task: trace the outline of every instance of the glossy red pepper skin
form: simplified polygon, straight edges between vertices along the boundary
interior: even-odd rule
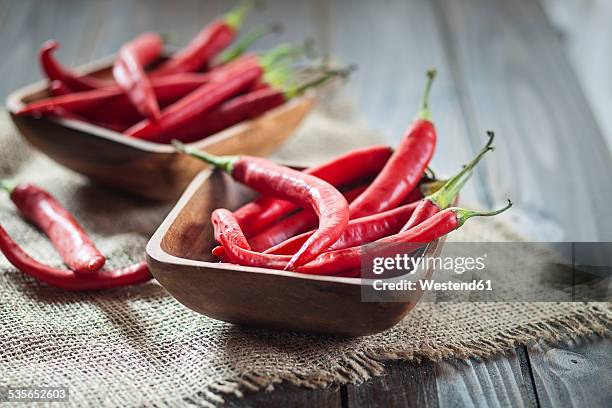
[[[262,89],[251,91],[245,94],[236,96],[232,99],[225,102],[217,108],[209,112],[204,113],[201,117],[185,126],[175,134],[175,139],[188,143],[200,140],[244,121],[256,118],[273,109],[284,104],[287,100],[283,92],[273,88],[267,87]]]
[[[459,220],[451,209],[440,212],[411,230],[405,232],[380,239],[368,245],[375,245],[399,243],[415,243],[422,244],[430,242],[445,235],[459,227]],[[296,268],[296,272],[308,274],[323,275],[334,275],[342,272],[360,269],[364,247],[358,246],[323,253],[310,263]],[[282,269],[291,256],[285,255],[274,255],[258,253],[244,249],[232,244],[227,240],[222,238],[222,242],[228,258],[235,263],[251,266],[278,269]],[[372,246],[373,250],[376,250],[376,246]]]
[[[159,119],[154,121],[146,119],[136,124],[127,130],[125,134],[136,138],[159,143],[167,143],[173,138],[173,134],[205,112],[212,110],[225,101],[245,90],[261,77],[263,71],[260,66],[247,66],[238,68],[230,78],[225,81],[208,83],[201,86],[178,101],[163,110]]]
[[[433,155],[436,144],[436,132],[433,123],[427,120],[418,119],[413,122],[396,151],[387,163],[378,176],[364,193],[350,205],[351,218],[358,218],[388,210],[397,207],[418,184]]]
[[[327,250],[329,251],[347,248],[372,242],[387,236],[398,233],[402,227],[407,221],[419,203],[411,203],[400,206],[394,209],[364,217],[350,220],[348,225],[341,237]],[[265,250],[265,253],[281,255],[292,255],[313,232],[307,232],[302,234],[294,236],[275,246]],[[253,250],[258,250],[255,246]]]
[[[61,289],[78,291],[89,290],[97,290],[136,284],[146,282],[152,278],[146,263],[142,262],[128,267],[109,271],[100,271],[93,275],[81,275],[72,271],[55,268],[42,264],[32,258],[15,243],[7,233],[0,225],[0,250],[14,267],[34,278],[47,284]]]
[[[294,202],[304,208],[312,208],[319,218],[319,225],[317,231],[311,236],[291,259],[285,268],[289,270],[308,262],[313,259],[338,239],[347,225],[349,220],[348,203],[341,193],[330,184],[314,176],[285,167],[281,166],[260,158],[242,156],[233,166],[232,177],[264,194],[271,195]]]
[[[289,216],[281,220],[264,231],[252,237],[249,241],[254,251],[262,252],[274,246],[283,242],[296,235],[312,229],[316,228],[318,219],[316,214],[309,210],[301,210],[294,214]],[[365,185],[351,189],[344,194],[346,200],[350,203],[360,194],[366,189]],[[292,255],[297,252],[314,231],[301,241],[301,245],[296,248],[291,254]]]
[[[190,43],[181,50],[172,56],[153,71],[152,76],[159,76],[188,72],[195,72],[204,69],[209,66],[212,60],[232,42],[236,35],[236,31],[223,20],[216,20],[199,32]]]
[[[22,184],[14,188],[10,194],[10,198],[24,217],[42,230],[49,238],[67,266],[73,271],[80,274],[91,274],[97,272],[104,266],[106,259],[98,250],[84,230],[69,212],[51,195],[38,187],[31,184]]]
[[[244,235],[241,231],[238,223],[230,211],[225,209],[216,209],[211,216],[211,221],[213,225],[215,239],[217,242],[221,242],[221,236],[225,235],[229,241],[233,244],[245,249],[251,249],[249,243]]]
[[[338,239],[347,225],[349,218],[347,201],[341,193],[330,184],[314,176],[286,167],[278,165],[266,159],[248,156],[216,156],[185,145],[179,142],[172,143],[178,151],[185,153],[204,161],[230,174],[233,179],[250,187],[265,195],[275,196],[294,203],[303,208],[310,208],[317,214],[319,221],[318,229],[304,244],[285,266],[286,269],[291,269],[313,259]]]
[[[390,244],[409,243],[414,244],[414,250],[447,234],[460,227],[470,218],[477,216],[494,216],[512,207],[512,202],[508,199],[508,204],[503,208],[495,211],[484,213],[458,208],[450,208],[439,212],[422,223],[409,230],[380,239],[367,245],[347,248],[323,253],[311,262],[295,269],[299,273],[322,275],[337,275],[349,271],[355,271],[361,269],[362,254],[366,251],[371,255],[387,251]],[[291,256],[266,254],[247,250],[231,243],[224,237],[220,237],[229,261],[243,265],[267,268],[282,269]]]
[[[61,109],[70,111],[94,122],[109,123],[114,122],[128,127],[144,118],[133,106],[121,89],[117,85],[104,88],[57,96],[30,103],[19,111],[18,115],[50,115],[63,117]],[[156,97],[161,107],[166,107],[209,81],[211,76],[204,74],[181,74],[152,79],[152,84]]]
[[[377,145],[353,150],[321,165],[312,167],[303,172],[319,178],[333,185],[338,186],[370,177],[377,174],[383,167],[393,152],[392,147],[381,145]],[[262,197],[237,209],[234,213],[244,233],[248,237],[263,230],[275,222],[281,217],[298,208],[294,203],[277,199],[272,197]]]
[[[163,47],[163,41],[159,35],[152,33],[144,33],[134,39],[120,48],[118,55],[113,67],[113,76],[119,87],[123,89],[128,98],[139,113],[148,118],[157,119],[160,115],[160,109],[151,83],[145,71],[145,67],[159,58],[161,52]]]
[[[53,53],[59,46],[57,41],[52,40],[44,42],[39,52],[39,56],[40,64],[46,77],[51,81],[58,80],[62,82],[70,89],[77,92],[95,89],[112,85],[112,82],[104,80],[88,75],[80,75],[64,67],[53,57]]]
[[[435,127],[430,119],[431,115],[428,105],[428,99],[432,84],[437,72],[433,69],[427,71],[427,80],[418,115],[406,132],[397,149],[378,176],[366,191],[351,204],[350,210],[351,218],[357,218],[381,212],[396,207],[414,190],[428,166],[435,150],[437,139]]]

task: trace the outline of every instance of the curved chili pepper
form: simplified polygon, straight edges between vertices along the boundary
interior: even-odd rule
[[[401,228],[406,222],[417,206],[418,203],[413,202],[390,210],[364,217],[350,220],[346,229],[338,240],[333,245],[328,248],[328,251],[346,248],[361,245],[372,242],[383,237],[398,233]],[[283,255],[292,255],[312,233],[311,231],[292,237],[274,246],[269,247],[264,253]],[[258,250],[255,245],[253,250]]]
[[[249,243],[244,235],[241,231],[239,226],[235,218],[228,209],[217,209],[212,212],[211,221],[213,225],[215,239],[217,242],[221,242],[221,235],[225,234],[233,245],[237,245],[246,249],[251,249]]]
[[[463,186],[469,179],[472,175],[474,168],[487,152],[494,150],[492,145],[494,137],[494,132],[487,132],[489,139],[485,146],[481,150],[459,173],[454,176],[439,190],[421,200],[408,221],[400,231],[406,231],[421,223],[435,214],[451,205],[454,200]]]
[[[323,75],[299,87],[285,91],[270,85],[235,97],[225,102],[215,109],[205,113],[200,117],[186,125],[173,135],[175,139],[185,143],[197,141],[242,122],[259,117],[268,111],[282,105],[293,98],[302,94],[308,89],[319,86],[337,76],[345,76],[348,71],[329,71]]]
[[[74,91],[83,91],[95,89],[111,85],[111,82],[88,75],[80,75],[64,67],[54,58],[52,53],[59,47],[59,42],[52,40],[44,42],[39,52],[40,63],[44,73],[50,81],[57,80],[61,81],[70,89]]]
[[[356,149],[335,158],[321,165],[312,167],[303,172],[317,177],[333,185],[338,186],[370,177],[377,174],[383,167],[394,151],[391,147],[383,145],[376,145],[368,147]],[[272,197],[264,196],[237,209],[234,214],[247,237],[269,226],[284,215],[297,208],[296,204]]]
[[[152,278],[146,263],[142,262],[128,267],[109,271],[100,271],[90,276],[80,275],[72,271],[55,268],[45,265],[33,259],[15,243],[2,226],[0,226],[0,250],[14,267],[36,279],[55,287],[68,290],[97,290],[136,284],[146,282]]]
[[[460,227],[469,219],[476,216],[491,216],[496,215],[510,208],[512,204],[508,199],[508,205],[501,209],[490,212],[479,212],[455,207],[446,209],[436,214],[422,223],[409,230],[380,239],[365,246],[352,247],[323,253],[310,263],[297,267],[296,272],[308,274],[325,275],[332,275],[348,271],[354,271],[360,269],[363,254],[367,251],[371,255],[387,248],[387,244],[410,243],[416,244],[415,249],[423,244],[434,241]],[[286,255],[277,255],[265,254],[247,250],[231,243],[227,238],[221,235],[221,241],[225,249],[228,258],[233,262],[242,265],[278,269],[282,269],[291,257]]]
[[[338,239],[347,225],[349,218],[347,201],[339,191],[330,184],[318,178],[308,174],[275,164],[267,160],[259,158],[246,156],[215,156],[184,145],[175,141],[174,146],[180,151],[204,161],[230,174],[234,179],[247,185],[264,194],[273,195],[283,199],[292,201],[305,208],[312,208],[319,217],[319,228],[305,243],[301,249],[293,256],[285,266],[286,269],[292,269],[313,259]]]
[[[387,163],[379,175],[365,192],[352,203],[350,207],[351,218],[358,218],[363,216],[378,213],[396,207],[414,188],[420,180],[434,152],[436,143],[436,133],[434,125],[431,121],[431,114],[428,107],[428,96],[436,71],[431,69],[427,73],[428,78],[419,113],[409,128],[396,151]]]
[[[238,94],[246,89],[262,75],[262,68],[258,66],[237,67],[235,75],[223,82],[215,82],[204,84],[186,96],[162,111],[160,118],[154,121],[146,119],[138,123],[126,130],[125,134],[137,138],[159,143],[168,142],[172,137],[173,133],[205,112],[213,109],[229,98]]]
[[[405,200],[408,202],[400,207],[357,219],[350,220],[347,227],[342,236],[327,250],[336,250],[365,244],[395,233],[399,232],[401,227],[405,224],[418,206],[419,202]],[[312,231],[297,235],[291,233],[291,238],[274,246],[265,247],[265,253],[290,255],[294,253],[301,245],[312,233]],[[420,183],[416,191],[436,191],[442,186],[436,181]],[[255,250],[260,250],[255,243],[255,238],[251,238]],[[280,225],[283,221],[276,225]]]
[[[157,119],[160,115],[160,111],[152,85],[145,71],[146,66],[158,59],[163,47],[163,43],[162,39],[159,35],[152,33],[145,33],[140,35],[120,48],[118,55],[113,67],[113,76],[120,88],[122,88],[133,105],[143,116],[150,118]]]
[[[244,18],[251,9],[252,5],[250,1],[246,1],[225,15],[221,18],[214,21],[202,29],[183,49],[179,51],[153,71],[152,75],[157,76],[165,75],[184,72],[194,72],[207,67],[214,58],[233,41],[242,24]]]
[[[281,220],[263,232],[254,236],[249,240],[251,244],[252,249],[259,252],[263,251],[284,241],[296,235],[316,227],[318,218],[316,214],[309,210],[301,210],[295,214]],[[363,185],[352,189],[348,191],[344,194],[346,200],[350,203],[360,194],[364,191],[367,186]],[[302,244],[306,241],[305,239]]]
[[[101,269],[105,263],[106,259],[97,249],[87,234],[66,208],[47,192],[32,184],[24,184],[13,186],[5,181],[0,181],[0,187],[9,193],[11,199],[24,217],[38,227],[48,236],[68,267],[75,272],[81,274],[89,274],[94,273]]]
[[[286,240],[290,238],[294,235],[311,229],[316,227],[318,219],[315,213],[309,210],[301,210],[296,213],[280,221],[265,231],[252,238],[250,248],[256,251],[262,251]],[[364,185],[352,189],[343,194],[349,203],[365,190],[366,186]],[[222,246],[217,246],[211,251],[214,256],[223,259],[225,258],[225,252]],[[291,254],[295,253],[299,248],[298,246]],[[216,241],[220,242],[217,236],[215,236]],[[300,246],[307,240],[305,239],[300,244]],[[239,245],[243,248],[248,249],[243,245]]]

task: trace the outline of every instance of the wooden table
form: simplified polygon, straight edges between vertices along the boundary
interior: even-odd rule
[[[480,170],[464,197],[490,208],[498,205],[511,195],[516,203],[517,225],[541,240],[611,241],[612,163],[610,154],[560,42],[537,0],[414,0],[389,2],[311,1],[268,1],[266,12],[249,17],[249,24],[279,20],[286,25],[282,40],[298,42],[312,35],[322,51],[344,62],[356,62],[359,68],[344,93],[354,99],[370,126],[383,132],[389,142],[396,143],[415,112],[426,67],[438,66],[440,74],[433,89],[431,106],[438,122],[441,141],[433,167],[448,175],[475,153],[484,140],[485,129],[496,129],[498,136],[496,157]],[[250,394],[243,399],[228,398],[229,406],[441,406],[608,406],[612,400],[612,341],[586,337],[557,347],[541,342],[519,347],[487,361],[471,360],[434,363],[389,363],[387,374],[361,385],[313,391],[280,384],[274,392]],[[123,41],[148,29],[172,34],[175,43],[183,43],[204,23],[230,6],[226,2],[194,0],[116,1],[72,1],[0,0],[0,95],[6,95],[12,89],[40,78],[35,54],[42,41],[51,37],[61,41],[60,59],[74,66],[115,51]],[[279,40],[270,37],[259,44],[264,48]]]

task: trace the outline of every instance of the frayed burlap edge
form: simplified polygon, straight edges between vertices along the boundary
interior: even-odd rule
[[[585,309],[569,315],[549,319],[545,321],[523,325],[505,330],[493,338],[476,338],[468,342],[459,342],[454,345],[439,346],[435,345],[416,351],[398,350],[392,351],[362,350],[348,354],[335,365],[327,369],[322,369],[306,375],[297,371],[286,374],[273,375],[255,372],[251,372],[230,380],[225,380],[208,386],[196,395],[187,397],[182,400],[195,406],[214,407],[224,403],[224,395],[234,395],[242,398],[245,392],[272,391],[275,385],[285,382],[310,389],[320,389],[335,385],[358,384],[384,373],[384,362],[398,360],[420,362],[424,360],[438,361],[453,358],[488,358],[507,351],[519,345],[524,345],[537,340],[544,340],[553,344],[558,344],[574,336],[585,336],[594,334],[604,337],[609,336],[612,323],[612,304],[596,304],[584,303]]]

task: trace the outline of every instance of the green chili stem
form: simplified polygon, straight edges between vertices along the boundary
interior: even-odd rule
[[[245,0],[232,10],[227,13],[222,17],[225,23],[235,30],[239,30],[242,24],[244,19],[249,12],[254,8],[254,4],[253,0]]]
[[[234,165],[239,158],[239,156],[219,156],[213,155],[208,153],[188,146],[184,144],[177,140],[172,140],[172,144],[175,148],[178,151],[199,159],[208,163],[215,167],[227,172],[227,173],[232,174]]]
[[[488,131],[487,133],[489,138],[486,144],[474,158],[458,173],[447,181],[442,188],[427,198],[439,208],[444,209],[450,205],[464,185],[472,175],[475,167],[487,152],[494,150],[492,145],[494,138],[494,132]]]
[[[217,63],[220,64],[225,64],[232,61],[241,55],[253,45],[259,39],[271,33],[276,33],[281,31],[281,27],[280,24],[270,24],[262,26],[261,25],[254,28],[238,39],[235,45],[231,48],[223,52],[219,57]]]
[[[477,216],[493,216],[501,213],[507,210],[512,206],[512,201],[508,198],[508,204],[504,207],[500,209],[494,211],[488,212],[481,212],[459,208],[454,208],[450,209],[456,214],[458,225],[461,226],[470,218]]]
[[[322,75],[316,78],[301,85],[285,91],[285,98],[288,100],[303,93],[308,89],[320,86],[327,82],[336,77],[347,77],[355,68],[352,66],[347,69],[343,70],[328,70]]]
[[[17,184],[11,181],[7,180],[0,180],[0,188],[10,194],[12,193],[15,188]]]
[[[429,109],[429,96],[433,81],[437,73],[436,69],[431,68],[427,72],[427,79],[425,88],[424,92],[422,96],[420,109],[417,115],[417,118],[420,119],[431,121],[432,117],[431,112]]]

